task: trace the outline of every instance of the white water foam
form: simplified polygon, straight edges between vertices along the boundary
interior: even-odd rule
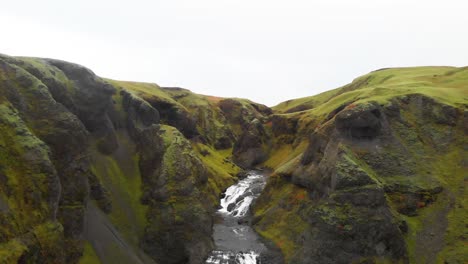
[[[210,257],[206,260],[206,264],[226,264],[230,263],[243,264],[260,264],[260,262],[258,258],[259,256],[260,255],[253,251],[245,253],[242,252],[238,253],[227,252],[219,251],[213,251]]]
[[[252,202],[256,197],[250,188],[251,188],[253,183],[262,179],[262,175],[256,174],[250,174],[250,175],[236,184],[231,186],[227,189],[225,193],[225,197],[220,201],[221,208],[219,212],[231,215],[237,217],[242,217],[246,215]],[[230,204],[235,204],[233,208],[228,212],[228,208]],[[264,182],[260,183],[260,184],[264,185]]]

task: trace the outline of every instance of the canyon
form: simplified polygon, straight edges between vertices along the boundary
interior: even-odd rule
[[[286,101],[272,108],[246,99],[201,95],[178,87],[161,87],[156,84],[113,80],[100,77],[81,65],[53,59],[0,55],[0,263],[146,263],[173,264],[192,263],[464,263],[468,258],[466,243],[468,219],[466,193],[468,106],[468,67],[422,67],[381,69],[357,78],[347,85],[318,95]],[[243,243],[231,237],[236,231],[249,239]],[[224,257],[236,262],[215,262]]]

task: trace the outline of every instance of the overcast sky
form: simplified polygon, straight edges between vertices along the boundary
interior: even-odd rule
[[[154,82],[162,86],[177,86],[187,88],[197,93],[229,97],[243,97],[271,106],[289,99],[312,95],[343,85],[362,74],[383,67],[427,65],[468,66],[468,0],[317,0],[187,0],[121,1],[61,0],[29,1],[1,1],[0,14],[0,54],[57,58],[82,64],[101,76],[122,80]]]

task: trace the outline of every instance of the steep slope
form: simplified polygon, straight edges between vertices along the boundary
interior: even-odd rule
[[[276,170],[255,207],[255,228],[263,235],[275,241],[282,250],[288,263],[343,263],[369,261],[373,262],[432,263],[438,262],[461,263],[468,258],[464,243],[466,220],[466,170],[466,136],[468,125],[466,114],[468,83],[468,68],[436,67],[386,69],[370,73],[341,88],[317,96],[283,103],[273,108],[276,114],[271,117],[275,145],[273,153],[265,164]]]
[[[266,121],[266,117],[273,112],[266,106],[244,99],[234,98],[222,98],[195,94],[186,89],[178,88],[162,88],[155,84],[128,82],[108,80],[112,84],[142,98],[153,106],[160,113],[162,122],[175,127],[183,133],[185,137],[199,143],[210,146],[217,150],[224,150],[233,149],[233,158],[236,164],[244,168],[250,168],[264,161],[270,150],[270,135],[264,131],[263,125]]]
[[[231,161],[232,147],[239,135],[232,133],[228,121],[220,107],[210,97],[193,94],[189,90],[160,88],[152,84],[123,82],[102,79],[86,68],[72,63],[49,59],[12,57],[0,55],[0,86],[0,217],[2,224],[0,230],[0,260],[8,262],[61,263],[93,262],[100,263],[200,263],[212,249],[211,228],[213,212],[219,202],[218,196],[226,187],[235,182],[241,169]]]

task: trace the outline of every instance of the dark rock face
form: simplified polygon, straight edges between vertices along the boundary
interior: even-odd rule
[[[321,178],[302,179],[301,185],[314,190],[312,196],[319,200],[312,210],[302,216],[312,228],[304,233],[305,238],[303,246],[291,261],[293,263],[347,263],[354,260],[376,257],[383,257],[396,260],[403,260],[407,259],[406,247],[403,237],[385,198],[385,192],[369,174],[358,166],[345,152],[339,151],[335,158],[337,166],[330,171],[325,170],[320,165],[317,171]],[[325,153],[325,157],[331,158],[330,153]]]
[[[355,261],[372,261],[383,259],[405,263],[409,261],[404,236],[408,229],[408,224],[400,219],[399,215],[415,216],[421,208],[431,205],[444,190],[431,172],[427,170],[421,159],[428,151],[447,152],[461,134],[452,128],[461,124],[461,114],[456,108],[441,104],[429,98],[419,95],[411,95],[393,99],[392,103],[383,106],[373,103],[341,107],[325,121],[323,125],[309,136],[309,144],[302,156],[299,166],[293,167],[284,173],[288,181],[307,189],[310,200],[300,212],[301,219],[308,225],[296,240],[301,245],[288,262],[292,263],[349,263]],[[269,221],[260,218],[255,220],[256,225],[262,230]],[[292,210],[293,206],[283,205],[284,210]]]
[[[146,99],[146,100],[152,107],[158,111],[160,116],[161,122],[177,128],[186,138],[190,139],[195,137],[199,135],[197,128],[196,120],[184,109],[181,108],[176,105],[159,99],[155,97]]]
[[[241,136],[234,146],[233,150],[233,154],[234,162],[243,168],[251,168],[260,163],[264,161],[267,157],[268,149],[266,149],[264,145],[269,144],[269,137],[259,120],[255,119],[251,123],[245,132]]]
[[[201,263],[214,246],[211,238],[212,216],[215,206],[208,181],[209,172],[187,139],[209,144],[218,149],[230,148],[235,139],[221,110],[213,102],[212,109],[190,109],[190,113],[177,103],[168,105],[161,101],[144,99],[121,88],[114,88],[83,66],[56,60],[26,58],[22,59],[0,56],[0,166],[0,223],[0,243],[15,243],[15,238],[21,238],[22,251],[10,253],[9,262],[37,262],[42,258],[45,262],[62,263],[77,263],[83,252],[85,214],[88,201],[93,198],[102,211],[115,216],[114,210],[129,200],[114,201],[116,189],[104,177],[119,177],[125,181],[135,177],[141,177],[141,203],[147,207],[146,219],[134,220],[147,225],[134,230],[146,230],[136,239],[145,252],[160,263]],[[266,113],[269,108],[249,104],[249,111]],[[105,174],[93,159],[104,161],[112,168],[104,168]],[[125,154],[132,162],[122,164],[114,163],[126,159]],[[161,120],[178,128],[158,124]],[[21,185],[10,184],[20,179]],[[29,217],[29,212],[37,217]]]
[[[314,132],[310,137],[309,140],[309,144],[307,148],[302,157],[301,162],[302,165],[307,165],[311,163],[312,161],[316,161],[316,162],[321,160],[325,152],[325,149],[328,143],[328,139],[326,135],[323,133]]]
[[[272,110],[269,108],[263,105],[250,102],[243,102],[239,100],[233,99],[224,99],[218,102],[219,107],[224,114],[229,123],[234,127],[238,126],[242,129],[247,129],[251,121],[255,119],[262,119],[262,118],[272,114]]]
[[[189,142],[175,129],[164,125],[158,130],[149,130],[144,132],[144,140],[140,146],[143,154],[140,162],[140,166],[145,184],[143,198],[145,203],[149,204],[149,209],[147,217],[149,223],[141,243],[142,248],[151,256],[161,263],[201,263],[203,259],[213,247],[211,239],[212,214],[214,207],[200,192],[201,186],[206,183],[208,172],[201,162],[193,153],[188,155],[182,153],[193,152]],[[159,154],[154,152],[154,148],[162,150]],[[166,138],[165,144],[161,138]],[[177,161],[174,157],[178,157]]]
[[[82,66],[72,63],[48,59],[47,62],[61,70],[73,83],[73,86],[76,92],[71,98],[74,103],[70,107],[87,128],[91,133],[97,133],[100,135],[108,135],[113,133],[113,128],[108,116],[107,113],[112,106],[111,94],[115,93],[115,89],[109,84],[105,82],[100,78],[95,75],[92,71]],[[56,100],[61,101],[61,97],[57,93]]]
[[[126,126],[134,140],[138,141],[138,138],[143,130],[153,124],[158,124],[160,120],[159,116],[159,112],[155,109],[148,103],[142,99],[137,97],[126,91],[122,90],[120,93],[122,97],[122,104],[125,111],[127,113]]]
[[[235,203],[232,203],[228,205],[227,210],[229,212],[230,212],[234,209],[235,205]]]
[[[233,137],[237,138],[233,147],[233,159],[236,164],[243,168],[251,168],[265,160],[271,147],[271,136],[264,127],[267,117],[272,114],[272,110],[264,105],[256,104],[246,100],[238,99],[224,99],[218,102],[218,106],[221,110],[226,120],[230,125],[232,129]]]
[[[365,109],[359,109],[362,107],[347,109],[338,113],[335,118],[335,124],[338,131],[344,136],[349,137],[355,139],[371,139],[377,137],[379,134],[382,126],[381,121],[381,115],[382,115],[378,106],[379,105],[367,105]]]
[[[364,260],[364,256],[387,257],[398,259],[405,258],[406,252],[406,247],[399,229],[396,225],[389,221],[375,221],[367,222],[365,217],[371,217],[392,218],[390,210],[383,208],[368,210],[361,206],[360,216],[364,217],[363,219],[356,219],[351,217],[344,223],[330,223],[323,220],[322,217],[328,217],[320,214],[310,216],[310,224],[314,227],[311,234],[306,234],[306,238],[303,248],[298,255],[291,260],[292,263],[348,263],[354,260]],[[371,261],[372,257],[367,260]]]
[[[297,125],[298,127],[298,119],[294,118],[291,118],[279,115],[271,115],[270,119],[272,126],[272,132],[273,136],[277,138],[280,142],[287,144],[289,144],[293,143],[296,137],[298,130]]]
[[[44,76],[40,71],[34,71],[35,67],[25,67],[34,73],[47,87],[54,99],[67,108],[59,110],[73,114],[71,120],[75,120],[75,127],[62,127],[68,120],[63,120],[52,127],[60,129],[62,135],[52,134],[46,135],[45,141],[54,151],[59,158],[56,163],[56,167],[62,176],[73,175],[74,179],[66,178],[62,187],[62,197],[68,201],[60,203],[64,206],[62,220],[65,230],[65,235],[80,240],[83,228],[84,209],[73,206],[67,207],[67,203],[74,205],[77,201],[71,198],[79,194],[82,196],[80,203],[85,206],[90,183],[92,197],[98,201],[104,211],[111,211],[111,203],[105,190],[90,170],[90,161],[87,154],[90,140],[89,133],[98,140],[97,146],[100,151],[106,154],[112,153],[118,146],[114,128],[108,114],[112,106],[111,96],[115,91],[113,87],[103,81],[88,69],[76,64],[54,60],[45,60],[44,63],[49,64],[51,68],[56,67],[56,72],[62,72],[71,82],[69,88],[57,79]],[[38,113],[39,116],[46,117],[45,114]],[[81,186],[82,190],[77,190],[77,186]],[[64,163],[69,165],[64,167]],[[74,258],[80,257],[78,254]]]
[[[2,73],[8,73],[21,74],[22,80],[19,85],[6,83],[2,85],[7,91],[5,99],[11,102],[31,131],[50,148],[50,158],[54,165],[53,170],[48,169],[49,173],[56,171],[57,178],[53,177],[46,180],[48,187],[46,194],[50,203],[50,215],[48,219],[52,221],[59,220],[63,226],[63,232],[67,243],[76,244],[81,238],[83,227],[84,208],[89,192],[88,178],[91,174],[89,170],[89,161],[87,157],[88,133],[78,118],[69,112],[63,105],[58,103],[53,99],[46,86],[38,82],[36,78],[25,71],[2,61]],[[73,262],[80,254],[80,246],[64,247],[62,252],[68,261]],[[7,76],[7,80],[15,80],[15,76]]]
[[[0,56],[0,161],[0,190],[5,190],[6,198],[26,203],[13,209],[6,206],[2,195],[0,202],[0,221],[4,223],[0,229],[0,243],[12,243],[14,238],[20,238],[25,252],[13,253],[7,258],[13,262],[27,262],[76,263],[82,255],[86,205],[90,198],[94,199],[102,211],[109,213],[113,208],[109,192],[93,172],[90,150],[94,148],[104,155],[114,154],[121,143],[117,136],[116,128],[129,137],[130,146],[136,146],[139,174],[143,182],[141,202],[148,206],[146,233],[140,238],[141,247],[152,257],[164,263],[200,263],[213,246],[211,239],[211,220],[214,204],[202,192],[208,178],[207,170],[195,154],[189,141],[173,127],[160,127],[160,113],[148,102],[125,91],[117,94],[114,88],[85,68],[78,65],[55,60],[27,59],[22,60]],[[189,137],[196,135],[196,125],[189,116],[179,115],[174,121]],[[21,180],[19,175],[28,176],[16,187],[8,183],[13,179]],[[12,164],[25,164],[25,167],[15,167],[14,174],[4,168],[11,168]],[[38,217],[27,217],[23,212],[30,212]],[[165,112],[162,118],[170,118]],[[15,142],[8,146],[4,142]]]

